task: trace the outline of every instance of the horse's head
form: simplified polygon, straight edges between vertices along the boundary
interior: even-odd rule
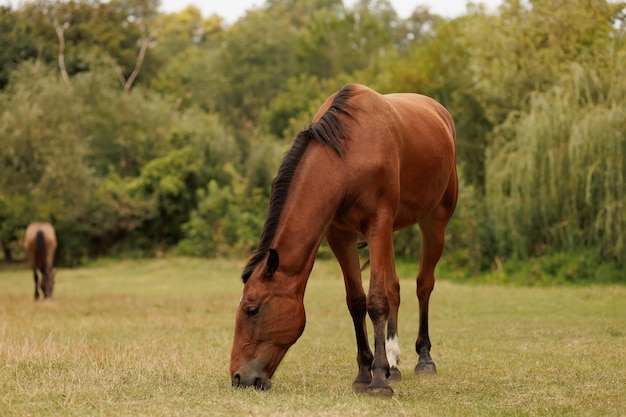
[[[295,289],[295,285],[286,285],[277,272],[279,260],[277,251],[270,249],[266,260],[257,266],[250,276],[246,278],[242,297],[237,310],[233,345],[231,354],[230,369],[232,385],[238,387],[253,387],[263,390],[271,388],[270,379],[290,346],[295,343],[302,333],[305,325],[305,314],[302,296]]]

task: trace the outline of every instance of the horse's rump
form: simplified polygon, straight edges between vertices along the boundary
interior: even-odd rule
[[[57,244],[56,234],[53,226],[50,223],[40,222],[29,224],[26,230],[24,242],[24,247],[26,251],[31,269],[38,268],[43,271],[47,268],[52,268]]]

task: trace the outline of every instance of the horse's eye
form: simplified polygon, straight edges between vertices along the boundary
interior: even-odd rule
[[[259,306],[249,306],[245,308],[245,312],[248,317],[253,317],[259,314]]]

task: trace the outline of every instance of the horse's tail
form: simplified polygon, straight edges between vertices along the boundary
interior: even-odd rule
[[[40,229],[36,234],[36,242],[37,248],[45,251],[45,238],[44,234]]]
[[[47,268],[46,261],[47,263],[46,245],[44,232],[42,230],[38,230],[36,234],[36,242],[35,257],[37,260],[37,264],[41,267],[44,272]]]

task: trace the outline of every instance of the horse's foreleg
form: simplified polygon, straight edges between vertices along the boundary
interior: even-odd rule
[[[51,298],[52,296],[52,281],[49,270],[46,268],[44,272],[42,272],[42,279],[41,288],[45,299]]]
[[[55,282],[55,273],[53,268],[54,262],[54,255],[55,245],[48,245],[49,250],[46,259],[46,274],[47,278],[46,283],[46,296],[52,299]]]
[[[388,292],[390,288],[394,289],[397,277],[395,272],[393,246],[392,216],[387,220],[384,210],[379,210],[380,217],[369,225],[369,229],[366,234],[370,248],[370,266],[371,270],[370,283],[367,299],[367,309],[374,328],[374,359],[372,365],[372,382],[368,388],[368,394],[375,396],[393,396],[393,391],[389,385],[390,368],[386,350],[385,328],[390,317],[391,304]],[[396,310],[400,299],[392,296],[394,306]]]
[[[400,302],[400,289],[399,280],[395,272],[387,281],[387,291],[389,302],[390,311],[389,312],[389,318],[387,324],[387,330],[386,353],[390,368],[390,373],[389,380],[393,381],[397,381],[401,380],[401,373],[398,367],[400,360],[400,348],[398,338],[398,314]]]
[[[386,356],[385,335],[385,325],[389,307],[387,301],[377,296],[373,296],[371,290],[367,301],[368,313],[373,323],[374,331],[374,359],[372,363],[372,381],[368,387],[367,392],[373,396],[393,396],[393,390],[389,385],[388,378],[390,375],[390,369],[388,360]]]
[[[331,229],[327,234],[327,240],[341,267],[343,274],[346,291],[346,302],[353,321],[356,336],[357,352],[358,374],[352,385],[354,392],[366,392],[368,387],[372,380],[371,370],[373,355],[369,347],[365,319],[367,313],[366,298],[361,281],[361,274],[356,243],[357,237],[348,235],[341,231]]]

